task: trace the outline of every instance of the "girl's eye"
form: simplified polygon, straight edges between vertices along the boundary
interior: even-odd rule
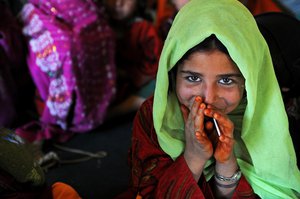
[[[234,83],[235,82],[231,79],[227,77],[221,79],[218,81],[222,84],[226,85],[230,85]]]
[[[186,79],[191,82],[199,82],[202,80],[197,76],[187,76]]]

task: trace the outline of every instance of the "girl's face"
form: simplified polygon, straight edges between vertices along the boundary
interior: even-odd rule
[[[196,96],[202,96],[205,104],[210,105],[215,109],[227,114],[235,109],[239,104],[243,96],[245,81],[241,73],[233,61],[224,53],[218,50],[214,50],[206,52],[196,52],[190,55],[183,63],[178,66],[176,78],[176,92],[180,103],[191,109]]]
[[[106,0],[106,6],[111,16],[114,20],[124,20],[132,16],[135,11],[137,2],[137,0]]]

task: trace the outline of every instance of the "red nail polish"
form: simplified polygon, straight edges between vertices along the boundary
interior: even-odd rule
[[[203,109],[207,106],[203,103],[201,103],[200,108]]]

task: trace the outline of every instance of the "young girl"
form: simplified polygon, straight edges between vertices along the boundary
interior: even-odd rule
[[[154,26],[150,20],[151,18],[147,13],[146,7],[147,5],[147,1],[141,0],[105,0],[106,7],[110,18],[111,25],[115,31],[117,39],[116,54],[117,76],[117,81],[118,85],[117,90],[117,99],[109,112],[110,117],[123,114],[137,110],[145,99],[150,96],[153,92],[155,85],[154,81],[157,70],[159,57],[162,47],[162,43],[158,35]]]
[[[287,118],[267,45],[257,27],[253,16],[242,4],[235,0],[192,0],[181,9],[176,17],[166,40],[160,60],[154,97],[149,99],[143,104],[135,118],[132,139],[132,185],[130,193],[141,198],[296,198],[300,196],[300,173],[296,165],[295,153],[289,132]]]

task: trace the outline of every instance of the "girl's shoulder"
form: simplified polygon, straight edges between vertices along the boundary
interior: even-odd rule
[[[153,103],[154,99],[153,95],[151,96],[144,101],[139,110],[139,114],[144,114],[142,115],[146,117],[150,117],[152,118],[153,107]]]

